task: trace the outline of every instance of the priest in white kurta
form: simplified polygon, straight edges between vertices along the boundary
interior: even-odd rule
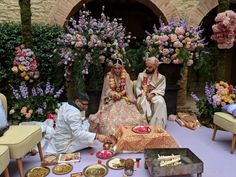
[[[155,57],[151,57],[146,59],[146,69],[141,73],[138,76],[136,87],[137,103],[139,110],[146,115],[146,117],[150,125],[156,125],[160,126],[163,128],[167,127],[166,126],[167,118],[167,110],[165,101],[163,97],[165,95],[166,81],[165,76],[164,76],[158,72],[158,67],[160,63],[158,59]]]
[[[88,105],[88,98],[87,94],[81,93],[79,93],[74,99],[74,101],[70,103],[64,103],[59,109],[57,118],[55,131],[52,138],[52,143],[57,152],[62,153],[68,153],[76,151],[93,145],[96,140],[103,142],[109,141],[109,138],[103,135],[101,135],[94,133],[88,131],[89,127],[89,125],[87,121],[83,119],[81,115],[81,111],[83,111],[87,109]]]

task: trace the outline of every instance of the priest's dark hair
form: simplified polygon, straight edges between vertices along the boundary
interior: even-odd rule
[[[87,93],[83,92],[79,92],[74,96],[73,100],[80,99],[78,100],[85,101],[89,101],[89,97]]]

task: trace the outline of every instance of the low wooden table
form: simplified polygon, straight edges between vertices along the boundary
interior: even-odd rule
[[[133,130],[133,126],[124,126],[119,129],[115,134],[115,135],[118,140],[117,144],[114,147],[115,152],[119,153],[130,152],[144,152],[145,147],[146,148],[178,148],[179,146],[171,135],[166,131],[160,127],[158,126],[147,126],[151,129],[150,130],[149,132],[145,134],[135,133]]]

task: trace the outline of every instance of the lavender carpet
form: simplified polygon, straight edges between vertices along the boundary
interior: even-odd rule
[[[167,130],[174,138],[178,144],[182,147],[190,148],[204,163],[204,168],[203,177],[235,177],[236,175],[235,169],[236,165],[236,151],[234,155],[230,153],[230,149],[232,134],[227,132],[221,131],[217,131],[216,141],[211,141],[212,133],[212,129],[201,127],[194,131],[189,129],[180,127],[177,123],[168,121]],[[97,159],[94,153],[101,149],[101,146],[96,149],[88,149],[81,152],[81,163],[74,163],[74,170],[70,173],[81,172],[86,166],[97,162]],[[144,169],[144,157],[142,153],[138,154],[120,154],[116,155],[117,157],[130,158],[142,158],[139,169],[135,169],[133,176],[138,177],[148,177],[150,176],[147,170]],[[36,154],[36,156],[28,156],[23,159],[23,164],[25,172],[29,169],[36,166],[40,165],[39,158]],[[17,167],[15,161],[12,161],[9,166],[10,174],[11,177],[19,177]],[[111,170],[110,168],[107,177],[122,177],[125,172],[122,170]],[[51,172],[47,177],[59,177]],[[71,177],[68,173],[67,175],[58,175],[64,177]],[[196,174],[188,175],[188,177],[196,176]],[[103,164],[105,164],[107,160],[103,160]],[[93,152],[93,155],[90,153]]]

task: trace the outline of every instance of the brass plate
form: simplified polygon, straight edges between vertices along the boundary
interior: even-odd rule
[[[50,170],[48,167],[35,167],[31,168],[31,169],[27,171],[25,176],[28,177],[45,177],[49,174]]]
[[[106,165],[110,168],[115,170],[119,170],[124,169],[125,164],[125,160],[120,158],[115,157],[110,159],[106,162]]]
[[[92,164],[94,165],[90,165],[84,168],[83,173],[85,177],[102,177],[106,176],[108,172],[108,168],[104,165],[100,164]]]
[[[52,168],[52,172],[57,175],[63,175],[68,173],[72,171],[73,167],[71,164],[67,163],[61,163],[56,165]]]
[[[147,134],[151,132],[151,128],[147,126],[136,126],[132,128],[132,131],[139,134]]]

